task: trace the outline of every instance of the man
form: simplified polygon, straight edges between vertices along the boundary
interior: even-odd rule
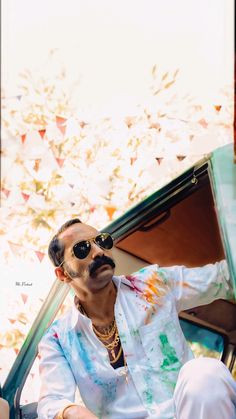
[[[4,399],[0,397],[0,418],[3,419],[9,419],[9,406],[8,402]]]
[[[74,219],[65,223],[54,237],[49,246],[49,255],[55,267],[56,276],[60,281],[68,283],[75,293],[74,305],[62,318],[53,323],[42,340],[39,350],[41,356],[40,369],[42,384],[38,410],[38,419],[92,419],[97,418],[108,419],[136,419],[140,418],[173,419],[236,419],[236,384],[225,365],[219,361],[210,358],[194,359],[190,349],[185,340],[178,321],[178,312],[199,305],[209,303],[217,298],[230,298],[233,294],[225,261],[200,268],[190,269],[178,266],[167,268],[161,268],[155,265],[144,268],[130,276],[114,276],[115,265],[111,251],[114,242],[109,234],[100,234],[91,226],[81,223],[79,219]],[[77,386],[85,406],[74,403]]]

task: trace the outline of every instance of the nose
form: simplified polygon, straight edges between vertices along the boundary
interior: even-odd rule
[[[100,257],[104,255],[104,250],[100,247],[94,242],[92,242],[91,245],[91,255],[92,259],[95,259],[96,257]]]

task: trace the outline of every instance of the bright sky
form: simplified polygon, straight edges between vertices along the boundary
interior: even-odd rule
[[[8,86],[11,93],[16,92],[16,77],[19,70],[27,67],[36,68],[46,62],[48,51],[53,48],[59,48],[58,54],[72,77],[81,79],[80,97],[77,99],[86,103],[100,104],[119,99],[124,103],[129,100],[142,97],[150,83],[151,68],[155,63],[161,71],[180,69],[179,84],[183,91],[199,97],[201,101],[216,101],[219,88],[233,82],[233,0],[69,0],[2,0],[2,22],[3,26],[2,49],[2,84]]]

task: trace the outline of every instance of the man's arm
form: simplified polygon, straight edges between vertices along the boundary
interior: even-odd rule
[[[55,419],[97,419],[97,417],[85,407],[83,406],[76,405],[74,404],[75,405],[70,405],[66,406],[63,410],[58,413]]]
[[[38,419],[52,419],[56,418],[61,419],[69,419],[73,417],[75,419],[94,419],[97,417],[84,406],[75,405],[74,401],[75,397],[76,385],[73,373],[65,357],[59,342],[54,333],[52,327],[43,338],[39,346],[40,364],[39,368],[40,372],[41,383],[40,396],[38,406]]]
[[[0,407],[1,419],[9,419],[9,405],[7,401],[5,399],[1,398],[0,399]]]
[[[178,312],[184,310],[190,309],[190,308],[210,303],[215,300],[220,298],[227,299],[234,299],[233,287],[229,275],[227,264],[225,260],[214,264],[210,264],[197,268],[188,268],[184,266],[177,266],[164,268],[168,278],[168,281],[175,299]]]

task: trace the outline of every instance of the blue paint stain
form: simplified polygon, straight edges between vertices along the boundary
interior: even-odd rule
[[[88,354],[89,353],[84,346],[83,341],[83,336],[81,332],[78,332],[77,335],[79,341],[78,350],[80,358],[89,374],[94,375],[95,373],[95,369],[94,369],[92,361]]]
[[[101,388],[104,401],[105,404],[110,402],[110,401],[114,400],[117,389],[116,387],[117,385],[115,381],[105,382],[101,379],[97,372],[96,368],[94,368],[94,364],[91,357],[90,358],[90,353],[88,349],[84,346],[83,340],[84,338],[82,333],[78,331],[77,335],[79,342],[78,348],[79,356],[87,371],[90,376],[90,377],[95,384]],[[92,353],[92,357],[94,355],[93,351]]]

